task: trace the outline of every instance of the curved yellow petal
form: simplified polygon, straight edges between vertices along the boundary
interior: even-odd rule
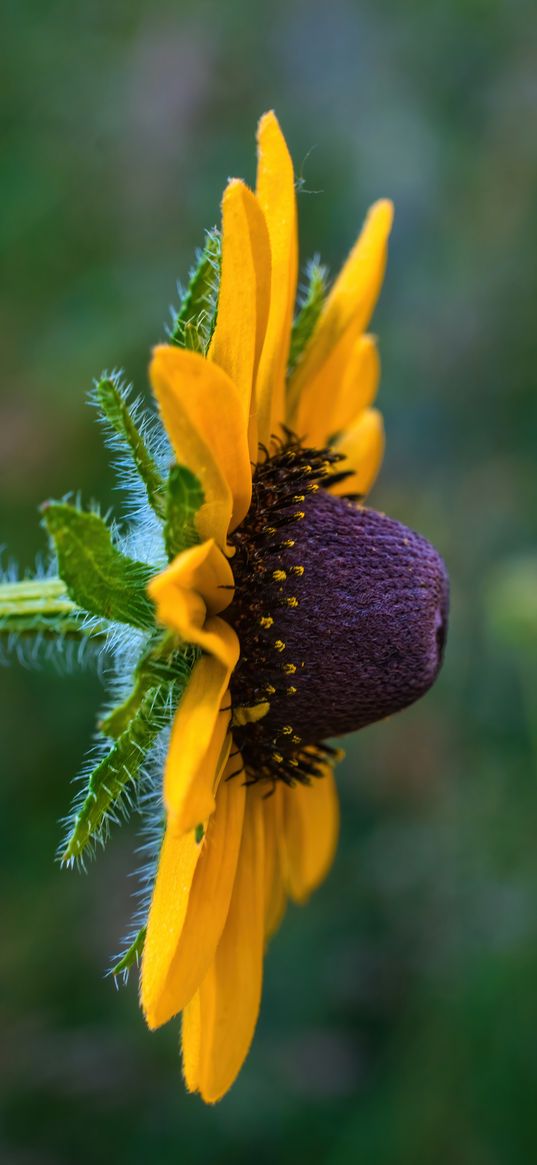
[[[296,902],[303,903],[325,877],[333,860],[337,843],[339,823],[338,797],[332,768],[326,764],[321,778],[314,779],[311,785],[298,784],[293,788],[284,788],[284,836],[286,879],[289,893]]]
[[[245,786],[241,780],[226,779],[237,766],[237,758],[232,758],[218,785],[215,810],[208,823],[205,835],[199,846],[200,852],[191,883],[186,914],[181,900],[179,919],[176,918],[171,883],[162,890],[161,883],[167,871],[159,869],[149,923],[151,942],[144,959],[144,971],[142,983],[142,1003],[151,1027],[162,1025],[184,1008],[200,986],[211,964],[227,918],[235,876],[242,832],[245,800]],[[161,932],[162,944],[157,944],[157,929]],[[175,844],[184,842],[182,837]]]
[[[231,738],[229,732],[229,669],[213,656],[204,655],[196,663],[173,722],[164,775],[164,801],[171,826],[178,835],[194,828],[200,823],[205,823],[214,811],[217,782],[230,750]]]
[[[285,381],[297,281],[298,258],[297,219],[293,166],[285,140],[274,112],[269,112],[261,118],[258,129],[258,164],[256,194],[267,223],[271,254],[271,282],[270,307],[266,334],[260,360],[256,391],[259,441],[268,446],[271,434],[285,421]]]
[[[367,326],[380,291],[386,263],[388,239],[393,219],[393,205],[387,200],[381,200],[371,207],[360,235],[328,297],[308,346],[291,380],[289,388],[289,411],[290,423],[298,433],[307,432],[307,421],[329,406],[326,399],[326,381],[321,372],[331,354],[351,327],[353,338]]]
[[[218,365],[195,352],[167,345],[155,347],[150,368],[151,384],[158,402],[163,421],[178,461],[188,467],[200,480],[206,500],[197,517],[197,525],[203,537],[214,537],[219,546],[225,546],[229,527],[234,528],[246,514],[251,500],[251,469],[247,437],[247,425],[238,391],[229,377]]]
[[[201,854],[201,847],[196,842],[193,830],[179,838],[168,828],[165,834],[160,854],[156,879],[149,914],[141,968],[141,1002],[149,1027],[154,1028],[161,1023],[155,1009],[155,1002],[158,998],[162,979],[172,959],[185,920],[194,873]]]
[[[334,450],[344,455],[344,460],[335,467],[338,473],[348,471],[353,475],[336,485],[330,491],[338,495],[355,493],[366,497],[372,487],[377,476],[382,462],[385,444],[383,421],[380,412],[375,409],[366,409],[354,424],[344,431],[334,444]]]
[[[380,376],[380,361],[375,338],[368,334],[360,335],[352,342],[352,334],[348,333],[348,342],[340,342],[324,366],[320,376],[324,381],[322,401],[313,413],[304,411],[301,417],[309,443],[322,448],[334,434],[339,433],[358,418],[359,414],[373,402],[377,392]]]
[[[222,204],[222,265],[216,326],[208,356],[225,371],[237,387],[249,432],[250,457],[255,461],[257,452],[257,423],[253,388],[267,323],[270,298],[270,246],[266,223],[256,197],[243,182],[233,179],[226,188]]]
[[[231,903],[225,927],[212,965],[198,992],[184,1011],[183,1053],[189,1072],[204,1100],[211,1103],[221,1098],[233,1083],[249,1050],[257,1019],[261,995],[264,931],[264,837],[262,797],[258,788],[254,786],[247,789],[242,841]],[[196,1035],[195,1013],[200,1008],[200,1034],[199,1053],[195,1043]]]
[[[376,396],[380,379],[380,360],[375,336],[365,334],[360,336],[353,346],[340,390],[337,395],[331,425],[330,435],[340,432],[356,420],[361,412],[372,404]]]
[[[199,1090],[199,1064],[201,1040],[201,1020],[200,993],[198,990],[182,1014],[182,1068],[186,1087],[191,1093]]]
[[[265,831],[265,938],[268,939],[277,929],[282,919],[285,910],[287,898],[284,882],[281,858],[281,842],[283,830],[283,787],[279,783],[271,795],[265,798],[263,805],[263,812]]]
[[[233,594],[233,574],[228,560],[211,538],[203,543],[177,555],[167,568],[150,581],[148,591],[156,606],[157,621],[178,632],[185,642],[192,643],[213,654],[226,666],[231,669],[236,662],[237,650],[236,636],[225,630],[223,620],[212,617],[229,605]]]

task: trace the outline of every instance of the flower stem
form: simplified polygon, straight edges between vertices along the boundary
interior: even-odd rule
[[[77,641],[101,639],[105,642],[106,628],[95,620],[88,624],[87,613],[68,597],[64,582],[58,578],[42,578],[0,583],[0,637],[6,636],[16,642],[24,638],[47,640],[51,638]]]
[[[78,611],[77,605],[67,597],[65,585],[61,579],[51,578],[24,580],[0,584],[0,620],[14,616],[21,617],[27,615],[40,615],[46,617],[61,614],[70,614]]]

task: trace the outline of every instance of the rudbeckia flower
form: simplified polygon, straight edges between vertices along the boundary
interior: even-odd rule
[[[339,755],[326,741],[386,716],[419,698],[435,680],[441,661],[447,620],[447,578],[441,558],[425,539],[363,504],[379,470],[384,444],[382,420],[373,403],[380,377],[376,339],[366,332],[381,286],[392,219],[391,202],[376,202],[290,373],[290,340],[297,288],[297,221],[293,165],[275,115],[269,112],[259,123],[256,192],[237,179],[229,182],[222,201],[222,262],[216,326],[206,354],[167,344],[155,348],[150,370],[151,383],[175,457],[202,484],[203,502],[196,518],[199,543],[182,551],[148,583],[158,623],[198,650],[196,661],[173,721],[163,783],[166,826],[148,918],[141,973],[141,1003],[151,1029],[182,1013],[183,1070],[187,1088],[214,1103],[231,1087],[249,1050],[259,1012],[265,945],[282,918],[288,898],[303,903],[327,873],[334,855],[338,830],[338,803],[333,769]]]
[[[149,375],[161,418],[131,399],[118,374],[103,374],[92,394],[131,500],[126,522],[119,526],[77,503],[47,501],[41,510],[52,547],[47,570],[18,580],[12,570],[0,581],[0,637],[19,651],[61,650],[63,660],[103,651],[110,694],[58,856],[63,864],[83,863],[133,806],[141,811],[152,859],[144,875],[149,898],[142,906],[128,947],[111,969],[124,976],[142,954],[141,1003],[151,1029],[182,1013],[183,1070],[187,1088],[214,1103],[231,1087],[249,1050],[260,1006],[264,951],[290,900],[303,904],[328,872],[337,843],[339,810],[333,769],[341,754],[328,742],[404,708],[428,690],[441,666],[447,622],[448,582],[442,559],[425,539],[363,504],[383,459],[382,416],[373,406],[380,373],[376,340],[366,332],[383,279],[393,208],[387,200],[376,203],[329,293],[321,267],[310,266],[308,290],[295,314],[298,263],[295,185],[291,159],[274,113],[260,120],[256,192],[234,179],[223,194],[221,232],[209,232],[166,344],[155,348]]]

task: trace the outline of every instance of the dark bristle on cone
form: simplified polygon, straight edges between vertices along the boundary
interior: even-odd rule
[[[265,755],[275,748],[289,756],[292,743],[296,749],[362,728],[413,703],[432,686],[442,663],[448,622],[449,586],[446,568],[439,554],[427,540],[391,518],[328,492],[329,481],[297,502],[295,477],[292,498],[279,497],[273,485],[277,477],[281,492],[282,475],[272,475],[272,493],[268,462],[264,479],[260,479],[255,506],[237,538],[234,568],[237,590],[226,617],[236,627],[241,643],[241,657],[231,684],[235,706],[268,700],[271,708],[265,717],[240,729],[237,740],[245,755]],[[278,509],[278,526],[270,517]]]

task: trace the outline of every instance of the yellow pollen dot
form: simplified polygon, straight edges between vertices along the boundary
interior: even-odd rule
[[[286,649],[285,648],[285,643],[280,639],[279,639],[274,642],[274,646],[277,651],[281,652]]]
[[[305,567],[301,565],[296,565],[292,567],[291,568],[291,572],[295,575],[300,577],[303,576]]]
[[[295,744],[299,744],[301,743],[302,739],[298,734],[294,734],[292,737],[292,743]]]
[[[318,483],[310,483],[307,487],[307,491],[311,493],[317,492],[320,488]]]
[[[287,695],[291,696],[295,694],[296,694],[297,690],[296,686],[290,685],[287,689]]]
[[[286,605],[292,608],[298,607],[299,603],[298,599],[294,596],[290,596],[285,599]]]
[[[286,571],[282,569],[277,569],[272,572],[272,576],[275,581],[284,581],[287,577]]]
[[[286,663],[283,668],[283,671],[287,674],[295,674],[297,669],[295,664],[291,663]]]
[[[301,503],[305,501],[305,495],[303,494],[298,494],[300,495],[295,495],[292,499],[294,503]]]
[[[270,616],[260,617],[259,623],[263,628],[268,629],[273,625],[274,619]]]
[[[283,759],[283,755],[278,752],[274,752],[272,755],[273,760],[275,760],[277,764],[278,763],[282,763]]]
[[[304,519],[305,515],[304,511],[296,511],[292,516],[293,520],[300,520]]]
[[[282,729],[282,733],[285,735],[292,735],[293,733],[293,727],[290,725],[284,725]]]
[[[265,527],[263,532],[268,535],[271,536],[276,534],[276,529],[277,528],[269,526]]]
[[[274,695],[276,692],[276,688],[270,683],[265,686],[265,691],[270,695]]]
[[[282,548],[293,548],[295,545],[295,540],[290,539],[286,539],[282,544]]]
[[[299,761],[295,758],[289,758],[289,764],[293,766],[294,767],[298,767],[299,763]]]

